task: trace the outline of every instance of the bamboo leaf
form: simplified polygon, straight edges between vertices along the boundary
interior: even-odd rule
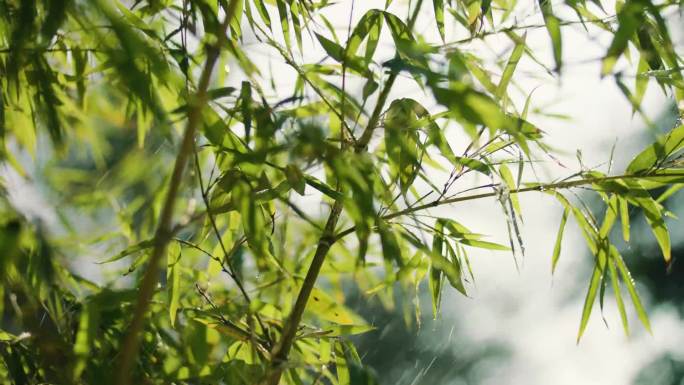
[[[629,326],[624,304],[621,293],[619,285],[619,279],[615,265],[614,258],[610,257],[608,263],[611,280],[613,291],[615,295],[617,305],[620,315],[623,328],[625,335],[629,336]]]
[[[307,184],[334,200],[339,200],[345,196],[324,182],[315,177],[309,175],[305,175],[304,177]]]
[[[560,21],[553,13],[552,4],[551,0],[539,0],[539,3],[545,23],[548,32],[553,46],[553,54],[556,65],[556,72],[560,73],[562,65],[562,43]]]
[[[492,250],[501,251],[508,251],[512,250],[509,247],[499,244],[491,242],[479,240],[471,239],[464,239],[458,242],[462,244],[474,247]]]
[[[288,164],[285,169],[285,173],[288,181],[292,187],[298,194],[303,196],[305,193],[305,188],[306,182],[305,177],[301,170],[296,166],[292,164]]]
[[[463,166],[473,170],[477,171],[486,175],[491,175],[490,167],[486,164],[478,160],[469,157],[453,156],[453,163],[458,166]]]
[[[646,312],[637,293],[634,285],[634,281],[621,256],[614,247],[611,247],[611,253],[616,263],[616,265],[624,283],[629,293],[638,316],[644,326],[649,333],[652,333],[649,320]]]
[[[356,335],[366,333],[372,331],[376,329],[373,325],[356,325],[334,324],[330,324],[322,327],[321,335],[325,337],[336,337]]]
[[[146,249],[152,247],[154,244],[154,239],[142,241],[134,245],[128,247],[119,253],[112,257],[103,261],[96,263],[101,264],[110,263],[124,258],[130,255]]]
[[[100,312],[98,308],[98,304],[88,300],[84,305],[79,316],[78,329],[76,334],[73,352],[76,357],[76,362],[73,369],[73,378],[80,378],[82,373],[86,369],[91,350],[95,343],[96,332],[98,327],[99,322]]]
[[[219,87],[221,88],[217,88],[207,91],[207,93],[208,97],[213,100],[232,95],[236,90],[236,88],[232,87]]]
[[[347,42],[346,49],[349,56],[356,56],[359,48],[364,39],[368,38],[364,58],[366,65],[371,62],[379,41],[380,34],[384,19],[381,12],[374,10],[370,10],[365,13],[356,25]]]
[[[629,42],[632,38],[639,25],[639,20],[637,16],[641,11],[641,7],[639,6],[637,1],[627,1],[622,7],[618,13],[618,19],[619,25],[615,33],[612,41],[603,60],[602,67],[602,75],[610,73],[618,59],[626,50]]]
[[[641,152],[631,161],[627,168],[626,172],[632,174],[646,171],[655,168],[670,156],[684,148],[684,125],[680,125],[669,132],[667,135],[659,137],[656,141]]]
[[[433,0],[433,4],[435,19],[442,42],[445,38],[444,23],[444,0]]]
[[[628,202],[625,198],[619,198],[619,203],[622,233],[624,241],[629,243],[630,235],[630,220]]]
[[[513,176],[509,168],[504,164],[499,165],[499,173],[501,177],[509,191],[516,190],[517,186],[513,178]],[[518,217],[522,218],[522,211],[520,206],[519,199],[517,194],[510,194],[509,197],[514,210]]]
[[[286,46],[289,53],[291,53],[290,23],[288,16],[289,14],[285,0],[276,0],[277,9],[280,20],[281,28]]]
[[[306,310],[320,319],[332,322],[339,325],[362,326],[368,325],[362,317],[338,302],[325,292],[315,287],[312,291]]]
[[[167,270],[168,304],[169,314],[171,326],[174,327],[176,319],[177,312],[180,305],[180,296],[181,290],[180,286],[181,282],[180,277],[180,266],[178,262],[181,255],[181,250],[177,243],[173,243],[168,247],[167,254]]]
[[[554,273],[560,254],[562,241],[564,230],[570,210],[567,208],[565,208],[561,220],[554,247],[552,258],[552,269],[551,267],[552,274]]]
[[[605,216],[601,226],[599,230],[599,237],[603,239],[608,237],[618,215],[618,204],[616,195],[612,195],[607,204]]]
[[[380,236],[384,260],[389,262],[396,261],[399,266],[403,265],[402,253],[396,235],[389,224],[382,220],[378,220],[378,232]]]
[[[577,342],[578,344],[586,328],[592,309],[601,281],[602,274],[600,269],[598,263],[597,263],[594,268],[587,293],[585,299],[581,318],[579,330],[577,338]]]
[[[453,264],[456,271],[453,275],[449,280],[452,286],[464,295],[467,296],[467,292],[464,285],[462,278],[462,270],[459,258],[454,248],[449,242],[446,242],[447,249],[450,256]]]
[[[498,85],[496,89],[496,94],[497,98],[502,98],[505,96],[506,90],[514,73],[516,67],[523,54],[525,46],[526,35],[524,35],[521,42],[518,43],[517,42],[505,67]]]

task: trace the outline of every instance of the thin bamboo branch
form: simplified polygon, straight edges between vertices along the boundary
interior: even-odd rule
[[[295,340],[296,334],[309,298],[329,250],[335,241],[335,229],[343,209],[342,201],[338,199],[334,203],[322,234],[318,242],[316,250],[292,311],[285,324],[281,338],[272,351],[272,364],[261,383],[265,385],[278,385],[290,350]],[[374,131],[378,125],[381,115],[394,82],[399,72],[397,69],[393,69],[384,85],[367,125],[362,134],[356,142],[354,148],[355,153],[365,152],[372,137]],[[413,26],[423,0],[419,0],[408,24],[410,30]]]
[[[194,96],[189,102],[188,118],[184,134],[179,151],[176,158],[167,193],[157,227],[154,245],[141,283],[138,290],[138,299],[134,310],[133,317],[119,353],[115,384],[122,385],[130,384],[134,364],[137,358],[140,342],[140,335],[144,325],[147,313],[158,279],[160,262],[172,237],[172,221],[175,209],[175,202],[179,191],[182,178],[188,159],[193,152],[195,134],[201,121],[202,110],[207,103],[208,98],[207,93],[212,72],[219,57],[221,47],[225,41],[227,29],[236,9],[237,1],[232,0],[226,10],[226,16],[218,31],[216,43],[207,47],[207,57]]]
[[[586,178],[577,180],[545,184],[541,184],[533,186],[510,190],[509,194],[516,194],[534,191],[540,192],[579,187],[590,184],[614,180],[635,179],[663,178],[672,177],[684,177],[684,172],[680,174],[676,173],[660,174],[656,173],[638,175],[628,174],[595,178]],[[437,199],[431,202],[421,205],[414,206],[380,217],[384,220],[389,220],[406,215],[427,209],[454,203],[469,201],[491,197],[495,197],[499,194],[495,191],[494,192],[475,194],[460,197],[456,197],[444,199]],[[334,243],[338,241],[356,230],[355,226],[351,226],[335,235]],[[495,189],[501,186],[500,184],[489,185]]]

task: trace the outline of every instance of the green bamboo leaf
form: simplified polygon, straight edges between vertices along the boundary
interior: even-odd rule
[[[605,216],[601,226],[599,230],[599,237],[603,239],[608,237],[618,215],[619,208],[618,207],[618,199],[616,195],[612,195],[607,204]]]
[[[629,204],[627,200],[623,198],[619,198],[619,204],[621,224],[623,238],[625,242],[629,242],[630,236],[630,227]]]
[[[428,282],[431,294],[432,294],[432,302],[433,318],[436,318],[439,312],[441,303],[442,282],[443,272],[439,267],[439,263],[435,264],[432,257],[437,255],[442,256],[444,240],[442,235],[443,233],[443,222],[438,220],[435,224],[435,232],[433,235],[432,248],[431,250],[424,247],[421,242],[414,241],[414,246],[424,250],[430,258],[430,262],[428,274]]]
[[[98,262],[96,263],[101,264],[110,263],[122,259],[130,255],[146,249],[150,248],[154,246],[154,239],[150,239],[148,240],[142,241],[134,245],[128,247],[119,253],[112,257],[103,261]]]
[[[633,98],[633,102],[636,106],[640,106],[642,102],[650,80],[648,76],[636,76],[635,83],[635,90]],[[644,60],[643,53],[640,57],[639,62],[637,69],[637,75],[648,71],[648,62]],[[633,114],[636,112],[636,108],[633,108]]]
[[[315,35],[321,46],[326,52],[330,57],[341,63],[344,62],[345,55],[344,50],[340,45],[336,43],[317,33]]]
[[[437,318],[440,310],[441,304],[442,278],[443,274],[441,270],[431,265],[428,271],[428,283],[430,292],[432,296],[432,308],[433,318]]]
[[[668,266],[671,262],[671,244],[669,232],[664,221],[664,213],[657,203],[651,199],[652,205],[642,205],[646,219],[650,226],[658,244],[660,247],[665,261]]]
[[[171,326],[174,327],[177,313],[180,303],[179,304],[181,291],[180,284],[181,284],[180,277],[180,268],[179,261],[181,254],[181,250],[178,243],[173,243],[168,246],[167,255],[167,290],[169,315]]]
[[[356,335],[366,333],[377,329],[371,325],[353,325],[333,324],[329,324],[321,327],[322,331],[320,333],[321,336],[326,337],[336,337]]]
[[[453,162],[455,166],[464,167],[477,171],[486,175],[491,175],[490,167],[486,164],[478,160],[469,157],[453,156]]]
[[[629,326],[624,304],[621,293],[619,285],[619,279],[615,265],[614,258],[610,257],[608,261],[608,265],[610,274],[613,291],[615,295],[617,305],[620,315],[623,328],[625,335],[629,336]]]
[[[260,16],[262,20],[269,30],[271,30],[271,19],[267,9],[264,3],[264,0],[256,0],[252,3],[254,3]]]
[[[460,292],[467,297],[467,292],[463,282],[462,275],[462,271],[461,264],[456,251],[449,242],[445,242],[447,247],[448,252],[450,256],[456,272],[449,280],[451,285]]]
[[[79,378],[87,366],[88,362],[91,357],[90,353],[94,344],[100,316],[100,312],[98,304],[89,300],[85,302],[82,309],[79,317],[78,328],[75,339],[73,353],[76,358],[73,370],[73,378]]]
[[[289,14],[285,0],[276,0],[277,9],[280,20],[281,28],[286,46],[287,50],[291,53],[290,23],[289,21],[288,14]]]
[[[622,7],[618,13],[618,19],[619,25],[615,33],[612,41],[603,60],[601,73],[605,75],[611,72],[617,60],[626,50],[630,41],[640,24],[638,14],[642,12],[642,6],[636,1],[627,1]]]
[[[241,83],[240,100],[240,111],[242,115],[242,119],[244,126],[245,134],[245,142],[249,144],[252,124],[252,90],[251,85],[248,81],[244,81]]]
[[[570,210],[567,208],[565,208],[561,220],[556,240],[554,247],[552,258],[552,265],[551,270],[553,275],[555,271],[556,266],[559,259],[564,231],[564,230]]]
[[[478,58],[472,55],[464,55],[465,61],[466,66],[470,72],[485,89],[492,94],[496,94],[497,90],[497,86],[492,82],[492,78],[491,74],[486,71],[478,62]]]
[[[305,193],[305,189],[306,181],[303,173],[297,166],[293,164],[288,164],[285,169],[285,173],[288,181],[292,187],[298,194],[303,196]]]
[[[366,321],[359,315],[339,302],[322,290],[317,288],[313,288],[310,298],[307,304],[306,311],[320,319],[332,322],[339,325],[346,325],[363,326],[367,325]]]
[[[611,253],[616,263],[616,265],[624,283],[629,293],[638,316],[644,326],[649,333],[652,333],[649,320],[646,312],[641,302],[635,287],[633,279],[621,256],[614,247],[611,247]]]
[[[684,184],[673,184],[656,199],[657,204],[658,203],[662,203],[681,189],[684,188]]]
[[[396,235],[392,229],[391,225],[383,220],[378,220],[377,226],[380,237],[384,260],[389,262],[396,261],[399,267],[403,265],[402,253]]]
[[[365,63],[367,66],[371,62],[379,41],[381,31],[384,19],[382,13],[376,10],[368,10],[362,17],[354,28],[347,42],[346,49],[349,56],[356,56],[359,48],[364,39],[368,38],[365,51],[364,58]]]
[[[212,100],[232,95],[236,90],[236,88],[232,87],[219,87],[221,88],[217,88],[207,91],[207,96]]]
[[[438,29],[440,35],[443,42],[445,40],[444,19],[444,0],[433,0],[433,4],[435,19]]]
[[[460,223],[452,219],[443,218],[439,218],[440,223],[446,228],[450,236],[460,241],[464,239],[475,240],[479,240],[485,236],[481,234],[474,233],[470,230]]]
[[[372,76],[362,59],[358,57],[345,54],[345,49],[336,43],[315,32],[316,37],[321,45],[329,56],[338,62],[345,65],[349,68],[370,78]]]
[[[566,197],[556,191],[550,191],[549,194],[555,196],[565,209],[571,211],[575,220],[580,228],[585,239],[586,243],[593,255],[598,255],[599,251],[597,244],[597,231],[593,225],[589,221],[583,212],[568,201]]]
[[[668,266],[671,261],[671,245],[670,236],[664,218],[664,210],[662,206],[654,200],[646,190],[636,181],[626,181],[625,183],[630,189],[630,194],[626,198],[633,204],[642,208],[647,222],[651,228],[657,242],[661,249],[665,261]]]
[[[256,200],[251,186],[246,181],[240,181],[234,185],[232,191],[233,203],[240,215],[247,243],[254,255],[258,266],[263,268],[273,259],[269,250],[268,230],[262,207]]]
[[[631,161],[627,168],[626,173],[633,174],[650,170],[656,167],[666,159],[680,150],[684,147],[684,125],[680,125],[672,130],[666,135],[658,137],[656,141],[641,152]]]
[[[290,14],[292,22],[292,25],[295,36],[295,38],[299,51],[302,52],[302,24],[300,19],[299,4],[298,2],[290,2]]]
[[[401,51],[407,48],[411,45],[414,40],[411,31],[408,27],[400,18],[393,14],[389,12],[383,12],[385,19],[398,50]]]
[[[333,199],[333,200],[337,200],[341,199],[345,196],[324,182],[317,178],[309,175],[305,175],[304,177],[307,184],[327,196]]]
[[[501,177],[509,191],[516,190],[517,186],[513,178],[513,176],[510,170],[506,165],[502,163],[499,167],[499,173]],[[519,201],[518,194],[510,194],[510,199],[514,210],[518,217],[522,218],[522,212]]]
[[[551,0],[539,0],[539,3],[545,23],[548,32],[553,46],[553,54],[556,65],[555,71],[560,73],[562,65],[562,43],[560,21],[553,13],[552,4]]]
[[[493,250],[502,251],[508,251],[512,250],[509,247],[499,244],[491,242],[479,240],[471,239],[465,239],[458,241],[462,244],[474,247]]]
[[[385,148],[390,164],[390,171],[392,175],[392,181],[398,180],[402,194],[406,194],[416,177],[420,168],[423,151],[421,145],[418,133],[414,127],[414,123],[417,119],[414,109],[414,103],[409,99],[399,99],[393,101],[385,115],[384,125],[385,129]]]
[[[582,313],[579,330],[577,338],[577,343],[579,343],[580,339],[586,328],[593,306],[601,281],[602,275],[601,269],[599,267],[598,262],[594,268],[585,300]]]
[[[496,89],[496,93],[495,94],[497,98],[502,98],[505,96],[506,90],[514,73],[516,67],[523,54],[525,46],[526,35],[523,35],[522,42],[516,43],[502,74],[500,81]]]
[[[73,48],[72,53],[74,72],[76,79],[77,91],[78,95],[78,99],[80,107],[84,107],[83,106],[86,90],[86,78],[85,71],[87,66],[88,60],[88,53],[78,48]]]
[[[494,132],[505,129],[510,130],[511,134],[515,134],[517,130],[508,117],[504,114],[499,105],[492,98],[485,94],[475,90],[464,84],[459,84],[453,81],[450,88],[432,87],[432,91],[437,102],[448,108],[454,119],[466,125],[484,125]]]

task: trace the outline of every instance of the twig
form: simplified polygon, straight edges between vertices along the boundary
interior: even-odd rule
[[[247,239],[244,238],[236,243],[230,253],[226,248],[215,220],[214,216],[209,209],[210,205],[208,194],[208,190],[205,190],[201,170],[199,163],[199,158],[196,147],[193,144],[196,171],[198,178],[201,193],[204,204],[207,209],[206,213],[208,217],[214,233],[217,239],[224,256],[224,260],[221,264],[223,271],[229,275],[236,285],[244,298],[249,305],[252,302],[241,281],[235,271],[232,262],[232,257],[237,249]],[[262,330],[265,335],[265,339],[270,342],[270,338],[264,324],[257,313],[253,313]],[[224,262],[227,266],[227,269],[224,265]]]
[[[674,173],[662,174],[655,173],[639,175],[629,174],[596,178],[588,178],[572,181],[545,184],[541,184],[523,188],[509,190],[509,194],[517,194],[525,192],[536,191],[540,192],[550,190],[565,189],[574,187],[578,187],[589,184],[615,180],[656,178],[679,177],[684,177],[684,173]],[[423,210],[449,204],[480,199],[497,196],[498,192],[492,192],[445,199],[438,199],[422,205],[410,207],[381,217],[384,220],[388,220]],[[342,231],[335,236],[335,242],[354,232],[357,229],[353,226]],[[500,184],[488,185],[496,189]]]
[[[329,215],[323,232],[318,242],[316,250],[292,311],[285,324],[281,338],[272,351],[272,362],[261,384],[266,385],[278,385],[288,357],[289,352],[294,342],[305,308],[328,252],[335,241],[335,229],[343,209],[343,204],[341,200],[336,200]],[[399,69],[393,69],[378,98],[376,105],[364,131],[355,144],[354,149],[356,153],[365,152],[379,121],[390,91],[399,72]],[[407,28],[411,29],[417,17],[418,12],[423,0],[419,0],[413,15],[409,21]],[[338,192],[340,187],[338,183]]]
[[[157,284],[160,261],[172,236],[172,222],[176,200],[187,161],[193,150],[195,132],[201,121],[201,112],[207,101],[207,92],[214,67],[218,59],[221,47],[226,37],[226,31],[236,9],[237,1],[232,0],[226,10],[226,16],[217,34],[218,38],[215,44],[207,47],[207,56],[194,97],[189,102],[188,119],[179,151],[176,158],[168,189],[155,234],[155,242],[142,281],[139,286],[138,297],[132,320],[129,326],[119,354],[119,360],[116,371],[116,385],[129,385],[131,380],[133,365],[137,358],[140,342],[140,335],[143,328],[149,305]]]

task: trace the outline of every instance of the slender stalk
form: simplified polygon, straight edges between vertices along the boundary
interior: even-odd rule
[[[236,7],[238,1],[232,0],[226,12],[226,16],[218,32],[216,44],[207,47],[207,57],[194,96],[189,102],[188,118],[181,144],[174,165],[166,197],[162,209],[154,239],[154,245],[141,283],[138,290],[138,298],[132,319],[119,354],[119,360],[116,373],[116,385],[127,385],[131,383],[131,376],[134,363],[136,361],[140,343],[140,335],[144,325],[147,313],[158,279],[160,262],[172,237],[173,232],[172,221],[175,209],[175,204],[184,171],[189,158],[193,153],[195,133],[201,121],[202,110],[207,103],[207,93],[212,72],[220,53],[220,48],[224,42],[227,29]]]
[[[271,354],[272,358],[271,366],[262,384],[269,385],[278,385],[290,350],[294,342],[305,308],[328,252],[335,240],[335,229],[343,208],[341,200],[337,200],[333,205],[322,234],[319,239],[315,253],[297,297],[294,307],[285,325],[281,338],[274,348]],[[356,143],[355,149],[357,153],[365,150],[379,121],[387,96],[396,76],[393,72],[381,93],[373,113],[362,135]]]
[[[199,161],[199,157],[196,149],[193,145],[193,150],[194,154],[196,171],[200,187],[202,199],[207,209],[207,214],[214,233],[224,256],[224,260],[220,262],[222,269],[229,275],[236,285],[243,296],[248,306],[252,301],[239,277],[236,273],[232,261],[232,256],[234,253],[228,251],[225,245],[220,231],[219,230],[213,213],[209,210],[210,206],[210,202],[208,194],[209,188],[205,189]],[[258,313],[253,313],[262,330],[265,340],[270,342],[270,337],[266,328]],[[244,241],[240,240],[236,245],[241,245]]]
[[[289,352],[293,344],[307,303],[329,250],[336,240],[335,229],[343,209],[342,200],[337,200],[333,205],[322,234],[318,242],[316,250],[311,263],[299,292],[293,309],[285,324],[281,338],[274,348],[271,353],[272,360],[271,365],[262,382],[263,385],[278,385],[288,357]],[[366,151],[375,129],[378,125],[389,94],[398,75],[399,70],[392,70],[379,95],[376,105],[362,134],[355,142],[353,150],[357,153],[361,153]],[[423,0],[419,0],[412,16],[408,24],[411,30]]]
[[[670,177],[684,177],[684,173],[680,174],[676,173],[660,174],[656,173],[640,175],[626,174],[622,175],[593,178],[588,178],[571,181],[543,184],[522,188],[510,190],[509,194],[516,194],[533,191],[542,191],[564,189],[613,180],[636,179],[661,178]],[[380,217],[385,220],[390,220],[401,216],[408,215],[423,210],[449,204],[480,199],[497,196],[498,192],[489,192],[445,199],[437,199],[431,202],[421,205],[414,206]],[[355,226],[351,226],[334,236],[334,243],[355,231]],[[501,185],[496,183],[493,187],[498,187]]]

